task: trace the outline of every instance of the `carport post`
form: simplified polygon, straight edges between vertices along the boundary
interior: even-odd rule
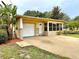
[[[62,31],[64,29],[63,22],[62,24]]]
[[[49,22],[47,22],[47,33],[49,36]]]
[[[24,19],[20,18],[20,27],[19,25],[20,29],[20,39],[23,39],[22,34],[23,24],[23,20]]]
[[[56,32],[57,30],[57,22],[56,24]]]
[[[61,29],[61,24],[59,22],[59,32]]]

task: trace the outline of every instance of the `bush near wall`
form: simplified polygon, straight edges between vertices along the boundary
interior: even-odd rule
[[[57,35],[59,35],[66,34],[64,35],[69,34],[79,34],[79,31],[77,30],[71,31],[73,30],[65,30],[63,31],[59,31],[58,30]]]
[[[5,29],[0,29],[0,44],[5,43],[7,42],[8,38],[7,33]]]
[[[63,30],[63,34],[79,34],[79,31],[75,31],[74,29],[74,31],[70,30],[69,31],[65,30],[64,32]]]
[[[61,31],[60,33],[58,30],[57,35],[61,35]]]
[[[59,35],[63,34],[63,31],[57,31],[57,35]]]

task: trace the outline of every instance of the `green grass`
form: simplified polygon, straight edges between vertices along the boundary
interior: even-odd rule
[[[26,59],[24,58],[19,56],[19,55],[24,53],[30,56],[31,58],[29,59],[68,59],[70,58],[64,57],[50,53],[46,51],[45,51],[33,46],[27,47],[22,48],[18,46],[15,44],[9,44],[5,45],[1,45],[0,48],[0,56],[2,52],[3,54],[2,55],[3,59],[9,59],[13,57],[16,59]],[[26,52],[21,52],[21,51],[25,51]]]
[[[79,38],[79,34],[66,34],[66,36],[69,36]]]

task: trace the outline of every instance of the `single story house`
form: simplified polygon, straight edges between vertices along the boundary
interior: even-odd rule
[[[47,35],[51,35],[55,32],[61,30],[62,31],[63,30],[63,26],[64,22],[63,20],[59,20],[47,18],[31,17],[32,16],[17,16],[18,23],[19,33],[18,31],[19,35],[19,39],[20,37],[21,39],[25,37],[34,36]]]

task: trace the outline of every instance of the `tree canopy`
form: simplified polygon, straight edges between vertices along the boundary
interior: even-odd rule
[[[37,11],[35,11],[27,10],[24,14],[24,15],[37,17],[43,17],[43,14],[41,12]]]
[[[71,19],[66,13],[62,13],[65,15],[61,18],[66,21],[72,20]]]
[[[12,37],[11,32],[13,35],[13,27],[15,26],[16,22],[16,13],[17,7],[14,5],[10,4],[6,4],[2,1],[1,0],[2,4],[1,6],[0,4],[0,19],[2,22],[2,24],[6,24],[6,30],[9,38],[10,37],[11,37],[10,40]],[[12,24],[12,28],[11,26]]]
[[[69,20],[70,18],[68,15],[60,11],[62,10],[58,7],[60,6],[56,6],[51,10],[53,11],[47,11],[43,12],[32,10],[26,10],[28,11],[24,12],[24,15],[29,16],[40,17],[47,18],[58,19]]]
[[[73,30],[76,28],[77,31],[79,28],[79,21],[72,20],[68,22],[67,23],[67,27],[71,28]]]
[[[77,16],[73,19],[75,20],[79,20],[79,16]]]
[[[58,7],[60,6],[55,6],[52,10],[51,14],[51,18],[54,19],[62,19],[64,15],[64,13],[60,11],[62,10]]]

